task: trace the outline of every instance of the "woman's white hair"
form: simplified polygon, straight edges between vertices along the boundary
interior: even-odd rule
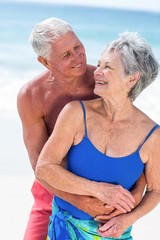
[[[150,84],[154,81],[158,74],[160,67],[160,66],[154,55],[152,50],[148,43],[135,32],[124,32],[119,35],[119,39],[116,40],[112,42],[107,47],[107,49],[112,49],[120,53],[121,58],[124,66],[124,70],[126,75],[131,75],[137,72],[139,72],[140,76],[140,78],[134,86],[129,93],[129,97],[133,100],[137,99],[136,98],[142,91],[144,89]]]
[[[30,37],[30,41],[34,50],[38,56],[43,56],[41,57],[46,58],[50,55],[51,49],[51,44],[60,37],[66,34],[67,32],[72,31],[73,31],[70,25],[66,22],[61,19],[57,18],[49,18],[39,23],[32,31]]]

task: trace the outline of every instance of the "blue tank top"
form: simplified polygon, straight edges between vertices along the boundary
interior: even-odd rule
[[[122,157],[111,157],[104,154],[97,149],[92,143],[88,137],[87,131],[86,120],[86,112],[83,103],[80,101],[83,110],[84,116],[85,131],[85,135],[80,143],[71,147],[67,155],[67,169],[73,173],[77,175],[94,181],[101,182],[105,182],[115,184],[117,184],[122,186],[129,191],[141,175],[144,169],[144,164],[141,159],[139,152],[141,148],[144,143],[149,137],[160,125],[157,124],[153,127],[143,142],[137,150],[129,155]],[[56,196],[55,195],[55,200],[58,206],[65,210],[69,211],[73,216],[82,219],[92,219],[92,217],[69,203]]]

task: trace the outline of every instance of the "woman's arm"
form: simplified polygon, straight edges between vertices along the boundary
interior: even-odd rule
[[[60,191],[50,186],[43,182],[43,185],[51,192],[57,196],[70,203],[75,206],[79,209],[87,213],[91,216],[94,217],[101,214],[105,214],[106,216],[111,213],[114,209],[114,207],[108,206],[105,205],[104,202],[103,202],[98,199],[94,197],[85,196],[81,195],[70,194],[70,193]]]
[[[133,207],[134,200],[131,194],[121,186],[116,186],[112,184],[102,183],[98,183],[78,176],[68,171],[61,166],[62,160],[67,154],[71,146],[78,143],[83,137],[82,132],[84,132],[84,126],[83,113],[79,102],[73,102],[68,104],[67,104],[59,115],[53,132],[49,139],[42,150],[39,157],[35,173],[37,178],[41,183],[45,182],[56,189],[74,194],[82,195],[91,196],[95,197],[107,204],[116,208],[124,212],[130,211]],[[81,134],[81,138],[79,137]]]

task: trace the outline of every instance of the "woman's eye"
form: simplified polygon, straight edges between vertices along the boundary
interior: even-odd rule
[[[109,68],[111,67],[107,65],[106,64],[105,69]]]

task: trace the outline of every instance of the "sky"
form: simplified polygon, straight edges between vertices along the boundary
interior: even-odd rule
[[[65,4],[73,4],[78,5],[78,4],[82,5],[97,6],[114,7],[118,8],[133,9],[151,11],[156,11],[160,12],[160,0],[16,0],[16,1],[21,2],[25,1],[26,2],[42,2],[46,3],[48,2],[52,3]],[[15,0],[6,0],[9,1],[13,1]]]

